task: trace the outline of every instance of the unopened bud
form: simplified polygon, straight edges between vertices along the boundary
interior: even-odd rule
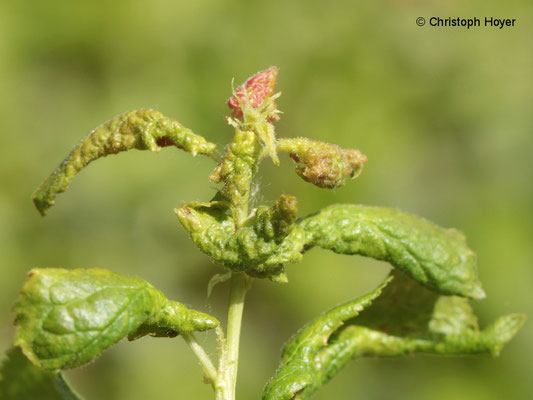
[[[259,72],[254,75],[236,89],[234,95],[227,100],[228,105],[232,111],[232,116],[236,118],[243,118],[243,110],[241,106],[245,108],[250,106],[256,109],[268,98],[273,95],[276,82],[277,73],[279,69],[272,65],[270,68]],[[273,101],[267,113],[269,121],[275,121],[279,119],[278,115],[275,111],[276,107]]]

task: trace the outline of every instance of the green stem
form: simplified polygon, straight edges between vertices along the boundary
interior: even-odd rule
[[[65,378],[61,372],[58,372],[56,376],[55,382],[56,386],[59,390],[62,398],[66,400],[83,400],[83,397],[79,394],[77,392],[72,386]]]
[[[235,213],[235,221],[236,225],[238,228],[242,227],[248,218],[249,217],[248,212],[248,206],[247,204],[249,200],[249,194],[247,193],[245,197],[246,201],[246,202],[243,206],[236,208]]]
[[[195,336],[191,333],[181,333],[182,337],[189,346],[199,361],[201,365],[206,379],[216,390],[216,386],[218,381],[218,373],[211,360],[203,348],[198,342]]]
[[[228,397],[224,400],[235,400],[235,391],[238,367],[239,346],[242,318],[245,296],[248,289],[248,283],[247,278],[244,273],[232,273],[231,283],[227,327],[226,353],[224,359],[223,371],[226,384]]]

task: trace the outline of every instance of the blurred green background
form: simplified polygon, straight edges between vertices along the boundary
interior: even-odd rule
[[[524,312],[532,316],[533,162],[533,3],[529,1],[381,1],[375,2],[333,1],[145,1],[1,0],[0,15],[0,351],[8,348],[13,335],[11,306],[28,270],[34,266],[103,267],[145,278],[171,297],[225,319],[227,284],[218,285],[208,301],[205,285],[219,269],[195,248],[173,214],[173,208],[186,200],[208,200],[216,190],[207,178],[214,165],[212,161],[167,148],[158,155],[135,151],[98,161],[78,176],[46,219],[41,219],[29,200],[33,190],[87,131],[118,113],[142,107],[154,107],[222,146],[233,134],[223,120],[232,77],[238,83],[256,71],[274,64],[281,68],[277,87],[284,92],[278,104],[285,113],[276,128],[279,136],[307,136],[361,149],[370,158],[361,178],[334,192],[317,188],[297,178],[287,157],[278,168],[267,162],[261,172],[261,201],[272,202],[279,193],[297,194],[302,216],[334,202],[362,203],[396,207],[463,230],[479,256],[480,275],[489,298],[474,305],[483,325],[508,312]],[[388,265],[359,257],[340,256],[316,250],[309,253],[301,264],[288,266],[289,283],[283,286],[256,280],[245,309],[238,390],[240,399],[257,399],[277,365],[282,344],[300,325],[333,305],[371,290],[387,273]],[[315,399],[483,400],[532,398],[533,329],[529,321],[498,359],[417,357],[399,360],[361,360],[352,363],[318,394]],[[89,366],[67,373],[88,399],[211,399],[211,388],[201,382],[200,368],[182,340],[148,339],[120,343]],[[518,18],[515,28],[440,29],[415,25],[417,16]],[[211,334],[200,335],[200,340],[213,351]]]

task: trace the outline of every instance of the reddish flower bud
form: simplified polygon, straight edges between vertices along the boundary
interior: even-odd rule
[[[252,107],[257,108],[262,104],[264,100],[273,94],[277,75],[279,69],[273,65],[267,69],[259,72],[252,76],[244,83],[235,90],[235,95],[228,99],[227,103],[232,112],[232,116],[236,118],[243,118],[243,113],[240,103],[247,105],[247,96]]]

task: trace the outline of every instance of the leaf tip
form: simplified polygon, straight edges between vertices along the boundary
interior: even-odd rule
[[[55,202],[54,201],[49,199],[44,196],[38,191],[32,196],[32,199],[33,203],[40,215],[44,217],[47,213],[49,208],[53,206]]]
[[[208,330],[213,329],[219,326],[220,325],[219,321],[212,317],[208,318],[206,318],[205,321],[204,325],[207,331]]]
[[[280,272],[279,274],[275,274],[269,275],[269,278],[272,282],[277,283],[288,283],[288,277],[286,273],[284,272]]]
[[[499,356],[502,348],[513,338],[524,323],[526,319],[526,314],[509,314],[498,319],[483,332],[490,344],[490,351],[493,357]]]
[[[215,318],[207,314],[194,310],[189,310],[189,313],[191,320],[193,323],[194,330],[203,331],[213,329],[219,326],[220,322]]]
[[[484,290],[482,288],[480,283],[475,283],[472,288],[468,296],[475,300],[482,300],[486,298],[486,294]]]

